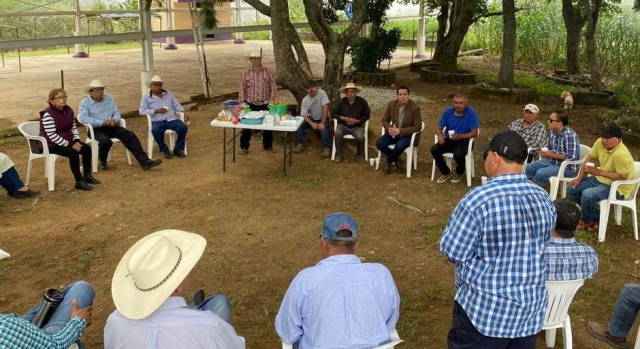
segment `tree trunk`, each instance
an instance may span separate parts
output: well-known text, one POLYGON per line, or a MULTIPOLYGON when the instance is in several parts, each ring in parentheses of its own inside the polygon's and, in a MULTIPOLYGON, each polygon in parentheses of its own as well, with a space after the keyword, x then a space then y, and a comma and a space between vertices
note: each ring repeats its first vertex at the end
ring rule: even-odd
POLYGON ((566 41, 566 69, 569 74, 576 75, 580 74, 580 56, 579 58, 581 31, 586 22, 586 16, 581 10, 579 6, 574 6, 571 0, 562 0, 562 13, 567 34, 566 41))
POLYGON ((440 11, 437 17, 438 26, 434 54, 433 52, 432 61, 439 62, 442 54, 443 48, 443 44, 445 40, 445 36, 449 17, 449 3, 445 2, 440 6, 440 11))
POLYGON ((592 92, 602 92, 603 87, 600 69, 597 57, 597 44, 595 38, 595 33, 599 16, 599 15, 603 0, 592 0, 582 0, 585 4, 585 10, 587 17, 587 28, 585 34, 586 46, 588 65, 590 70, 592 83, 592 92))
POLYGON ((443 37, 441 45, 439 44, 435 47, 442 49, 434 55, 434 60, 441 64, 440 70, 446 72, 455 72, 457 69, 457 60, 460 48, 471 24, 472 24, 477 7, 477 2, 468 0, 454 0, 449 17, 449 32, 443 37))
POLYGON ((516 30, 515 1, 513 0, 502 0, 503 18, 503 51, 502 53, 500 70, 498 78, 497 86, 505 88, 513 88, 514 78, 514 60, 515 52, 516 30))

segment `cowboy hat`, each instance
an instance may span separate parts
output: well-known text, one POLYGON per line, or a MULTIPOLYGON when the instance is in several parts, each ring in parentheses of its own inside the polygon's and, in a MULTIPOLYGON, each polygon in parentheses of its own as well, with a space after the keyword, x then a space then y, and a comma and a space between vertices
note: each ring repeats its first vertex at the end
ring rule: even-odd
POLYGON ((159 82, 162 83, 162 80, 160 76, 159 75, 155 75, 149 80, 148 80, 146 85, 147 85, 149 88, 151 84, 155 82, 159 82))
POLYGON ((200 235, 177 230, 163 230, 151 234, 144 237, 134 244, 124 255, 115 270, 111 285, 112 298, 117 309, 124 316, 131 319, 142 319, 150 315, 164 303, 188 275, 203 254, 207 241, 200 235))
POLYGON ((102 81, 98 79, 94 79, 96 80, 92 80, 88 86, 84 88, 84 92, 88 94, 92 88, 106 88, 107 85, 102 83, 102 81))
POLYGON ((262 50, 252 50, 248 56, 246 56, 247 59, 256 58, 262 58, 263 56, 262 50))
POLYGON ((340 90, 342 93, 346 93, 346 90, 349 89, 355 89, 359 92, 361 92, 363 87, 357 86, 353 83, 347 83, 345 87, 340 89, 340 90))

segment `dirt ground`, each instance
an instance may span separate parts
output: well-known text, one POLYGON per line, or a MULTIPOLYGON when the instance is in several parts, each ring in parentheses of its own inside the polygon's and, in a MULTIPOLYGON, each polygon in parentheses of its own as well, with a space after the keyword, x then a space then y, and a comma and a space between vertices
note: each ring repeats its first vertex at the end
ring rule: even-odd
MULTIPOLYGON (((383 263, 392 271, 403 301, 398 329, 404 348, 445 348, 454 294, 452 265, 439 253, 438 240, 449 214, 468 189, 464 182, 437 184, 430 180, 432 160, 429 153, 433 130, 442 110, 451 105, 448 94, 469 86, 427 84, 418 80, 418 74, 405 69, 398 71, 398 84, 410 85, 412 94, 426 97, 432 102, 420 103, 426 127, 419 150, 418 170, 410 178, 394 173, 388 176, 364 163, 355 163, 355 150, 349 141, 342 164, 321 158, 321 141, 310 134, 310 150, 295 156, 286 176, 282 175, 282 146, 276 143, 277 153, 262 152, 260 141, 253 138, 249 156, 240 156, 222 172, 222 131, 209 125, 219 110, 218 104, 200 105, 191 115, 187 158, 166 160, 159 166, 143 173, 137 164, 127 165, 122 145, 115 145, 109 171, 94 174, 103 182, 91 192, 73 190, 73 178, 64 160, 57 163, 55 191, 47 192, 42 161, 35 164, 30 186, 43 192, 38 199, 18 200, 0 194, 0 216, 2 220, 0 247, 13 255, 0 263, 0 313, 24 313, 48 288, 81 279, 91 282, 96 289, 93 323, 82 338, 89 348, 102 348, 105 319, 114 309, 110 294, 111 275, 124 252, 143 235, 162 229, 180 229, 201 234, 209 241, 204 255, 191 274, 190 292, 198 288, 226 294, 233 300, 232 320, 236 331, 247 339, 247 348, 278 348, 281 344, 272 324, 285 291, 296 273, 321 259, 318 236, 324 215, 341 210, 353 214, 362 230, 358 254, 368 261, 383 263), (420 212, 408 209, 405 204, 418 208, 420 212)), ((607 321, 622 284, 637 281, 638 242, 633 239, 628 210, 622 226, 609 226, 606 243, 597 243, 595 233, 579 232, 579 239, 596 247, 600 257, 600 270, 592 280, 587 281, 574 300, 571 310, 574 348, 609 348, 589 336, 584 326, 588 320, 607 321)), ((499 100, 469 100, 482 119, 480 141, 487 141, 495 132, 522 115, 522 107, 499 100)), ((577 105, 572 113, 571 126, 576 129, 583 144, 593 144, 608 112, 604 109, 577 105)), ((24 180, 26 173, 28 149, 22 138, 0 149, 12 158, 24 180)), ((146 118, 138 117, 126 121, 145 145, 147 130, 146 118)), ((373 157, 382 110, 374 110, 369 145, 373 157)), ((540 101, 542 121, 563 102, 559 98, 540 101)), ((495 69, 495 65, 472 59, 465 61, 467 69, 495 69)), ((478 185, 484 169, 478 152, 473 186, 478 185)), ((543 334, 538 339, 538 348, 545 347, 543 334)), ((561 347, 562 336, 558 334, 555 347, 561 347)), ((632 343, 636 333, 635 326, 628 338, 632 343)))

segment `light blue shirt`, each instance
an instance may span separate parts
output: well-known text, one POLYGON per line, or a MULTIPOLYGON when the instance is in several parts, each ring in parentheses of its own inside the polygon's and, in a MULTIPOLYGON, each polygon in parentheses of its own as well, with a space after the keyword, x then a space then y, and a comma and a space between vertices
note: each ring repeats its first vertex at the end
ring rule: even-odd
POLYGON ((590 278, 598 271, 598 257, 596 251, 590 246, 586 244, 578 242, 573 238, 568 239, 552 237, 544 252, 546 268, 546 279, 550 281, 560 281, 586 279, 590 278))
POLYGON ((174 111, 184 112, 184 109, 171 92, 163 89, 163 94, 162 98, 152 94, 151 91, 142 97, 140 102, 139 113, 142 115, 152 115, 151 122, 162 121, 171 121, 177 119, 174 111), (161 113, 155 114, 155 110, 164 107, 169 107, 168 111, 163 114, 161 113))
POLYGON ((80 102, 79 107, 78 120, 84 124, 90 124, 95 127, 99 127, 102 126, 104 121, 110 119, 118 121, 122 118, 117 106, 114 101, 113 98, 108 95, 104 95, 102 100, 99 102, 94 101, 91 97, 87 97, 80 102))
POLYGON ((237 335, 232 326, 210 311, 201 311, 188 308, 183 297, 169 297, 156 311, 144 319, 132 320, 125 317, 117 310, 108 317, 104 332, 104 349, 173 349, 178 348, 201 349, 219 348, 232 349, 245 349, 244 338, 237 335))
POLYGON ((286 293, 275 321, 276 331, 284 343, 291 344, 299 341, 299 349, 365 349, 375 347, 390 341, 390 333, 394 331, 399 315, 400 297, 392 275, 386 267, 377 263, 361 263, 359 257, 349 254, 327 257, 314 266, 301 271, 292 282, 286 293))

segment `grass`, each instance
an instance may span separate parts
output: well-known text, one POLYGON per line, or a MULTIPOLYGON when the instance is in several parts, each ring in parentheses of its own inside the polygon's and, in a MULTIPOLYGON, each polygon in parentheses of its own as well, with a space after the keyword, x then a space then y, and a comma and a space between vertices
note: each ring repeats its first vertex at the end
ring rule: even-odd
MULTIPOLYGON (((535 88, 540 96, 545 96, 558 97, 563 91, 567 90, 568 87, 543 78, 527 71, 515 71, 514 84, 535 88)), ((478 72, 477 75, 478 80, 490 83, 496 83, 498 77, 496 73, 478 72)))
MULTIPOLYGON (((100 52, 121 50, 130 49, 136 49, 141 47, 139 42, 135 41, 123 41, 115 43, 101 43, 87 44, 85 49, 89 52, 100 52)), ((34 57, 52 55, 66 54, 74 52, 74 48, 70 46, 69 47, 64 46, 60 47, 51 47, 23 50, 20 51, 20 57, 34 57)), ((17 58, 19 53, 15 50, 11 50, 9 51, 4 51, 4 58, 17 58)))

